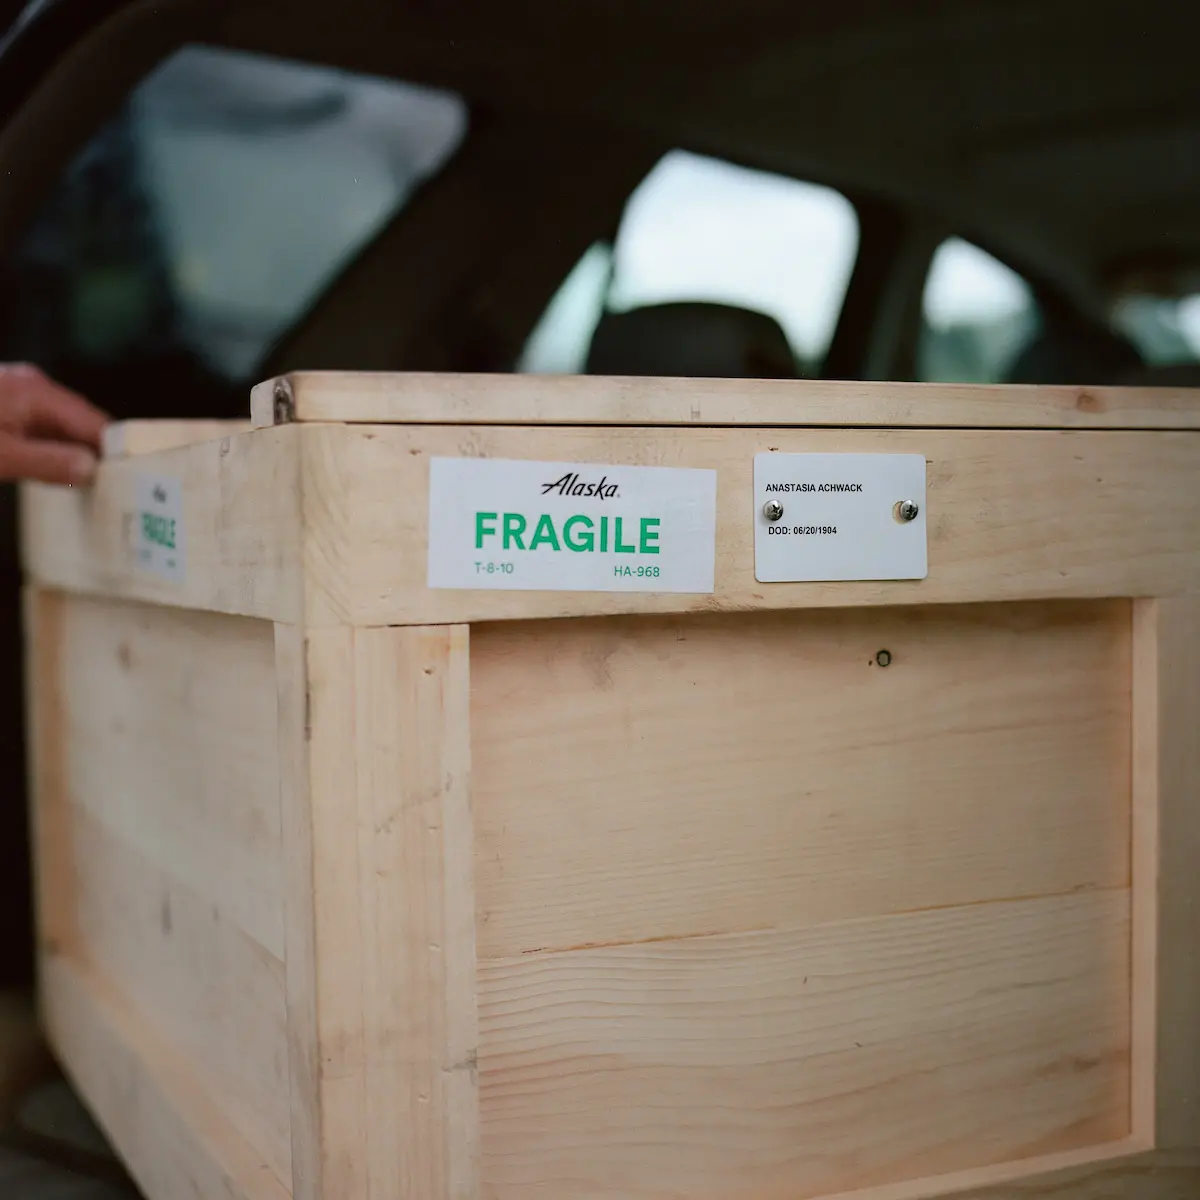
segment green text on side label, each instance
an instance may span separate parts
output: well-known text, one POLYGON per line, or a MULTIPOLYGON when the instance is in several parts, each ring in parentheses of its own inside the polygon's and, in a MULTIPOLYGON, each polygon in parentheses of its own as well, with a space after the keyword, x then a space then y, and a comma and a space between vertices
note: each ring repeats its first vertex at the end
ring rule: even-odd
POLYGON ((504 550, 533 551, 545 547, 552 551, 566 550, 581 553, 610 553, 656 555, 660 553, 659 541, 661 517, 592 517, 582 514, 567 516, 558 526, 550 514, 540 514, 535 520, 521 513, 476 511, 475 516, 475 549, 496 548, 504 550))
POLYGON ((155 513, 143 511, 140 515, 142 535, 146 542, 172 550, 176 549, 176 522, 174 518, 169 518, 155 513))

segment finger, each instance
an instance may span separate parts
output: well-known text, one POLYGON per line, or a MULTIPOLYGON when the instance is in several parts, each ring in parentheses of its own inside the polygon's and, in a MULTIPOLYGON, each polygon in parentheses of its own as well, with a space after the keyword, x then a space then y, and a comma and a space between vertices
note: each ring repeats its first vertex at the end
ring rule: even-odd
POLYGON ((84 486, 93 480, 97 463, 97 456, 88 449, 63 442, 30 440, 10 435, 0 435, 0 480, 11 482, 30 481, 72 486, 84 486))
POLYGON ((22 363, 0 368, 0 423, 14 432, 49 438, 59 438, 80 443, 99 450, 103 430, 109 422, 107 414, 76 393, 49 379, 37 368, 22 363))

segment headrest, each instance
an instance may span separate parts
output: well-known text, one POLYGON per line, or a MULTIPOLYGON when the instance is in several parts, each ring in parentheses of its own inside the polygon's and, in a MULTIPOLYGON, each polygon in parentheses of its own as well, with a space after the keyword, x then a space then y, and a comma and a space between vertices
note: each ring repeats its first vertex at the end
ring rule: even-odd
POLYGON ((1049 384, 1096 386, 1116 384, 1122 377, 1141 368, 1144 361, 1135 346, 1125 339, 1104 329, 1086 328, 1049 328, 1036 335, 1016 356, 1009 368, 1004 382, 1019 384, 1049 384))
POLYGON ((1161 387, 1200 388, 1200 363, 1184 363, 1162 366, 1146 367, 1124 376, 1120 381, 1121 386, 1140 387, 1161 387))
POLYGON ((642 307, 624 312, 605 312, 594 333, 585 370, 592 375, 633 375, 691 377, 757 378, 796 378, 798 373, 794 354, 780 324, 765 314, 724 304, 701 302, 675 302, 642 307))

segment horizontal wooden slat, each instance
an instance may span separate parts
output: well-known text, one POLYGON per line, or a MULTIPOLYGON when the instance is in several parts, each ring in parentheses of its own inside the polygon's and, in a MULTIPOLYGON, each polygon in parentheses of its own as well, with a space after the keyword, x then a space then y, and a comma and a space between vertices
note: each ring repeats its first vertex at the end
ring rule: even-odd
MULTIPOLYGON (((295 420, 376 423, 691 426, 807 426, 1200 429, 1200 394, 1192 389, 995 386, 872 382, 527 376, 516 375, 300 372, 281 380, 291 391, 295 420)), ((253 389, 252 408, 255 425, 271 425, 275 417, 275 380, 267 380, 253 389)))
POLYGON ((525 428, 295 424, 103 465, 97 485, 86 493, 30 485, 25 494, 25 561, 34 580, 44 585, 318 626, 459 623, 544 617, 972 602, 990 600, 1164 596, 1200 590, 1200 559, 1193 550, 1200 518, 1200 436, 1190 433, 937 430, 525 428), (427 586, 428 458, 437 455, 707 468, 718 471, 715 592, 711 594, 430 590, 427 586), (759 584, 754 573, 752 471, 755 452, 919 452, 928 462, 929 575, 920 581, 759 584), (135 569, 128 541, 136 478, 149 471, 182 480, 187 542, 185 579, 177 584, 135 569))
POLYGON ((192 420, 165 420, 144 419, 115 422, 104 430, 103 454, 106 459, 112 460, 161 451, 223 438, 250 430, 253 426, 250 421, 192 420))
POLYGON ((54 955, 42 962, 42 999, 44 1018, 52 1040, 79 1090, 146 1195, 181 1200, 290 1200, 291 1188, 280 1181, 225 1114, 220 1097, 209 1097, 167 1044, 158 1039, 116 988, 98 973, 54 955))
POLYGON ((461 622, 629 613, 961 603, 988 600, 1160 595, 1200 589, 1200 557, 1194 551, 1200 521, 1200 436, 1189 433, 914 431, 419 428, 414 427, 299 426, 303 439, 307 583, 306 614, 310 623, 388 624, 461 622), (715 593, 711 595, 593 592, 456 591, 427 589, 428 461, 434 455, 709 468, 718 471, 715 593), (754 577, 752 464, 756 451, 917 452, 928 459, 929 575, 923 581, 759 584, 754 577))
POLYGON ((795 1200, 1121 1141, 1129 1134, 1129 894, 1120 890, 841 922, 804 930, 789 929, 535 955, 479 964, 480 1052, 484 1191, 498 1200, 693 1195, 795 1200))
MULTIPOLYGON (((979 1172, 963 1178, 944 1181, 950 1185, 943 1191, 922 1190, 920 1200, 936 1194, 952 1195, 957 1200, 1193 1200, 1200 1195, 1200 1150, 1145 1152, 1119 1158, 1115 1161, 1094 1161, 1088 1164, 1058 1163, 1023 1164, 1019 1174, 991 1179, 973 1177, 986 1176, 991 1172, 979 1172)), ((861 1193, 853 1200, 915 1200, 916 1193, 902 1196, 898 1189, 890 1194, 881 1189, 879 1194, 861 1193)))
POLYGON ((1128 884, 1130 843, 1130 610, 1123 602, 594 621, 514 623, 476 628, 472 641, 472 722, 479 954, 492 958, 533 950, 702 934, 1128 884), (878 649, 890 649, 892 666, 875 665, 878 649))
POLYGON ((69 844, 77 898, 78 953, 119 986, 141 1019, 156 1030, 202 1087, 222 1108, 281 1178, 291 1177, 284 964, 224 919, 215 904, 200 897, 77 810, 71 826, 69 844))

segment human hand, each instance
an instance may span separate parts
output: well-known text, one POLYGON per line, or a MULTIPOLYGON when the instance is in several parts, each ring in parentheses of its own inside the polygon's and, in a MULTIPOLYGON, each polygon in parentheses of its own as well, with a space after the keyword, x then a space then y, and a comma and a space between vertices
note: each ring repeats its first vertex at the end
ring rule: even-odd
POLYGON ((0 369, 0 481, 34 481, 82 487, 92 480, 101 447, 101 436, 110 418, 82 397, 49 379, 39 368, 26 364, 1 364, 0 369))

